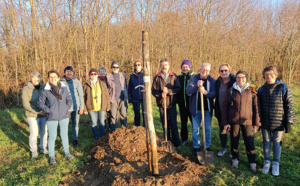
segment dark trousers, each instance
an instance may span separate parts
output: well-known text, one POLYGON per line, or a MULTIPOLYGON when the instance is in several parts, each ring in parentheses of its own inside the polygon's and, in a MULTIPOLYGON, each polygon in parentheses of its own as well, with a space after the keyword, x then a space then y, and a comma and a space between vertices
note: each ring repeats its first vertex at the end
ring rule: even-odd
POLYGON ((180 115, 181 123, 181 140, 184 141, 188 140, 188 130, 187 125, 188 119, 189 117, 191 124, 192 122, 192 118, 188 108, 186 108, 183 106, 179 106, 180 115))
MULTIPOLYGON (((173 146, 177 147, 181 145, 181 142, 179 138, 177 123, 176 116, 177 118, 176 106, 172 106, 172 107, 167 108, 167 134, 168 141, 170 141, 175 145, 173 146), (171 136, 171 132, 172 134, 172 139, 171 136)), ((163 107, 159 107, 160 116, 162 124, 163 130, 164 130, 164 109, 163 107)), ((166 131, 164 131, 164 134, 165 134, 166 131)))
POLYGON ((221 125, 222 121, 218 119, 219 129, 219 136, 221 144, 221 148, 222 148, 226 149, 227 147, 227 133, 225 134, 221 134, 221 133, 224 129, 224 125, 221 125))
POLYGON ((145 128, 144 113, 143 100, 132 100, 132 102, 134 113, 134 122, 135 126, 140 126, 140 119, 141 121, 140 112, 140 108, 142 108, 143 121, 143 125, 145 128))
POLYGON ((242 132, 242 133, 246 150, 249 163, 255 163, 255 159, 256 157, 255 153, 254 140, 254 135, 252 130, 253 128, 253 126, 248 126, 236 124, 232 125, 231 126, 230 136, 231 138, 231 148, 232 158, 235 159, 239 159, 238 144, 239 146, 240 129, 242 132))

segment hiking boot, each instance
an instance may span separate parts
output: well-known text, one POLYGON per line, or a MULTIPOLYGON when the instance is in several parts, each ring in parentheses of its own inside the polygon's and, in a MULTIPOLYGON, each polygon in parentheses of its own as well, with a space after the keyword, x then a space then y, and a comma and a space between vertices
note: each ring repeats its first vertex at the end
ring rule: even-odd
POLYGON ((217 155, 221 157, 225 155, 223 154, 225 154, 227 150, 224 148, 222 148, 218 153, 217 155))
POLYGON ((232 167, 237 168, 238 168, 238 163, 239 163, 238 159, 233 159, 232 162, 232 167))
POLYGON ((184 146, 188 143, 188 140, 184 140, 186 141, 183 141, 181 145, 184 146))
POLYGON ((207 149, 206 147, 206 151, 212 151, 209 146, 207 149))
POLYGON ((73 146, 76 147, 78 146, 78 140, 73 140, 73 146))
POLYGON ((69 153, 66 153, 65 156, 68 160, 70 160, 74 158, 74 156, 69 153))
POLYGON ((269 160, 265 160, 264 163, 264 165, 262 169, 262 173, 267 174, 269 173, 270 165, 271 167, 271 162, 269 160))
POLYGON ((46 154, 44 155, 48 154, 49 154, 49 153, 47 149, 41 149, 40 152, 42 154, 46 154))
POLYGON ((56 162, 56 161, 54 156, 51 156, 50 159, 50 165, 54 165, 56 162))
POLYGON ((250 171, 254 173, 256 172, 256 163, 250 163, 250 171))
POLYGON ((37 151, 33 151, 35 152, 32 152, 32 157, 33 159, 38 158, 38 154, 37 151))
POLYGON ((196 156, 197 156, 197 152, 201 151, 197 148, 193 148, 193 155, 196 156))
POLYGON ((274 161, 272 163, 272 175, 275 176, 279 176, 279 163, 274 161))

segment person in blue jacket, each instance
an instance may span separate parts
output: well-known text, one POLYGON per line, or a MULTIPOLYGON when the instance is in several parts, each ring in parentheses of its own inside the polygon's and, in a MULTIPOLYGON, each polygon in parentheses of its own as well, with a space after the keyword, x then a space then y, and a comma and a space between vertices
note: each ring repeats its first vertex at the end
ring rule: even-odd
POLYGON ((68 127, 70 114, 69 115, 69 110, 72 105, 72 99, 65 84, 59 82, 59 73, 55 70, 50 70, 48 73, 48 77, 49 81, 40 95, 38 102, 38 107, 46 114, 47 120, 47 125, 49 137, 48 142, 48 148, 50 160, 50 165, 56 164, 55 155, 55 142, 57 135, 57 128, 59 124, 60 130, 60 135, 62 142, 63 148, 65 153, 65 157, 70 160, 75 157, 69 153, 68 127))
MULTIPOLYGON (((140 108, 142 108, 143 118, 143 122, 144 120, 144 116, 143 97, 143 91, 142 93, 143 87, 138 85, 143 85, 143 77, 142 62, 138 60, 134 63, 134 71, 130 77, 128 87, 128 102, 133 105, 134 113, 134 122, 135 126, 140 126, 140 108)), ((144 121, 143 123, 144 127, 145 125, 144 121)))

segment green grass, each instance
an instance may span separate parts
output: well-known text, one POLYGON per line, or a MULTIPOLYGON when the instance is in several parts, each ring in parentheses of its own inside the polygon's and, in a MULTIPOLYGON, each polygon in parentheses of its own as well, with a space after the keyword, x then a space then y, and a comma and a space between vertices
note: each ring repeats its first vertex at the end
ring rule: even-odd
MULTIPOLYGON (((86 158, 93 143, 93 138, 90 126, 80 126, 79 135, 79 147, 75 148, 70 144, 70 152, 77 157, 70 161, 65 159, 59 136, 57 137, 55 150, 57 163, 53 166, 49 166, 49 159, 48 155, 41 155, 36 159, 31 159, 28 142, 29 130, 26 118, 23 109, 13 109, 9 110, 4 110, 0 111, 0 185, 58 185, 60 181, 64 181, 72 176, 72 172, 86 163, 86 158)), ((240 162, 238 170, 231 168, 231 159, 227 154, 223 157, 217 157, 216 155, 220 147, 220 143, 218 135, 218 125, 215 117, 213 118, 212 127, 212 143, 211 148, 215 153, 213 165, 209 165, 209 171, 208 175, 205 179, 205 185, 297 185, 300 181, 300 138, 299 134, 300 130, 299 122, 300 118, 300 88, 293 88, 296 117, 296 123, 292 126, 293 132, 289 134, 284 134, 283 141, 282 155, 280 162, 280 177, 274 177, 269 174, 267 175, 262 174, 260 170, 263 164, 263 156, 261 132, 255 133, 255 140, 258 172, 254 174, 250 172, 244 145, 241 138, 239 147, 240 153, 240 162)), ((198 161, 192 155, 192 145, 190 142, 187 146, 179 147, 178 151, 185 156, 187 156, 193 161, 198 161)), ((153 103, 154 124, 157 131, 162 133, 162 129, 157 106, 153 103)), ((132 106, 129 106, 128 113, 128 125, 133 126, 133 113, 132 106)), ((191 123, 188 124, 189 132, 189 141, 192 141, 191 134, 191 123)), ((83 122, 89 121, 88 116, 83 116, 79 119, 83 122)), ((179 131, 180 125, 179 111, 177 110, 178 116, 177 116, 179 131)), ((71 144, 71 125, 69 131, 69 138, 71 144)))

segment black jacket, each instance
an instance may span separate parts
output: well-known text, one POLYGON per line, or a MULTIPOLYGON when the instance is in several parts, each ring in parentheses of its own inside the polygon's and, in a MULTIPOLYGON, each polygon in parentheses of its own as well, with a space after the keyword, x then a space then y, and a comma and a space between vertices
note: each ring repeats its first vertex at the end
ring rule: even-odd
POLYGON ((178 93, 176 97, 177 97, 177 102, 179 106, 179 107, 183 107, 184 108, 189 109, 189 96, 187 95, 185 90, 188 84, 189 80, 194 74, 194 72, 188 72, 185 76, 182 72, 178 77, 180 83, 181 89, 178 93))
MULTIPOLYGON (((219 77, 216 82, 216 92, 215 107, 214 106, 215 110, 215 117, 220 121, 221 121, 222 111, 220 110, 219 101, 219 93, 221 82, 222 81, 221 77, 219 77)), ((230 81, 227 87, 227 90, 230 89, 235 82, 236 80, 235 81, 235 76, 232 74, 230 74, 230 81)), ((221 104, 223 104, 222 102, 221 104)))
POLYGON ((290 132, 290 125, 295 122, 295 117, 293 100, 292 93, 289 87, 283 84, 282 80, 277 80, 275 84, 271 85, 266 83, 261 87, 259 88, 258 93, 260 112, 261 123, 262 125, 261 127, 268 130, 282 131, 286 128, 286 132, 290 132))
POLYGON ((160 71, 154 78, 152 86, 152 93, 155 98, 156 98, 156 102, 158 107, 163 107, 164 105, 164 101, 162 97, 162 90, 165 86, 166 87, 170 90, 169 91, 166 98, 166 105, 167 107, 176 106, 176 98, 175 96, 180 90, 181 89, 179 81, 176 74, 170 71, 169 74, 169 78, 168 76, 167 82, 165 82, 160 71))

